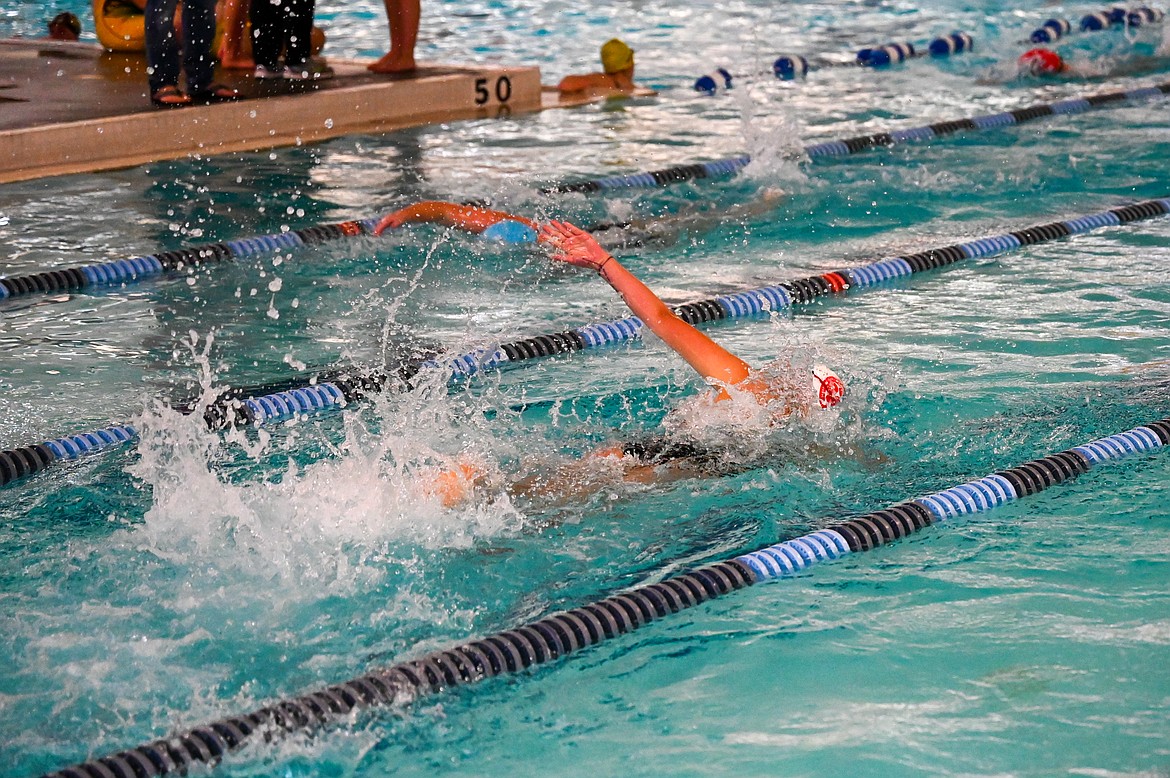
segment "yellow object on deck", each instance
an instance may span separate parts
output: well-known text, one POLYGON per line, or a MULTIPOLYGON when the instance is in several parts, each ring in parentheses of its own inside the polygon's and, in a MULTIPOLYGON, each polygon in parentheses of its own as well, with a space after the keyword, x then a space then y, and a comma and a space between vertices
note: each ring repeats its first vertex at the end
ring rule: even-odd
POLYGON ((92 4, 95 28, 99 41, 106 50, 117 52, 142 52, 145 48, 145 16, 142 10, 127 0, 93 0, 92 4))

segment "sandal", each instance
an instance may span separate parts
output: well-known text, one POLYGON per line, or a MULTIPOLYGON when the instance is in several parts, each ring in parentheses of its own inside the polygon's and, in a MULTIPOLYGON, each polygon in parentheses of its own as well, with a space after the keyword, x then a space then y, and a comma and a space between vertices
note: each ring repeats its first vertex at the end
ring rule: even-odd
POLYGON ((239 92, 235 89, 220 83, 211 83, 206 89, 191 94, 191 101, 204 105, 216 103, 234 101, 240 98, 239 92))
POLYGON ((191 104, 192 100, 190 97, 180 91, 176 85, 166 85, 151 94, 151 103, 157 108, 167 109, 187 106, 191 104))

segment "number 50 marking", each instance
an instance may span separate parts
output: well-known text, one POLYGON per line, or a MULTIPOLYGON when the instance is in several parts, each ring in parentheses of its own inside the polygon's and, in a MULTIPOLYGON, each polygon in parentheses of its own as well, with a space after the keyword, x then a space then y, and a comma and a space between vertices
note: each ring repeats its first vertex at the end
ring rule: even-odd
MULTIPOLYGON (((512 84, 510 78, 504 74, 495 79, 494 92, 497 101, 506 104, 512 95, 512 84)), ((491 96, 488 86, 489 78, 476 78, 475 83, 475 104, 482 105, 487 103, 491 96)))

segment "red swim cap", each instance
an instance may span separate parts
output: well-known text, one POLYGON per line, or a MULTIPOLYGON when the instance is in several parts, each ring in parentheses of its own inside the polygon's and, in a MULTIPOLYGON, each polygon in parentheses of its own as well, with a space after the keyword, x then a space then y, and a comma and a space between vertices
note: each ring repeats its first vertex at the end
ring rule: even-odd
POLYGON ((1041 75, 1059 73, 1065 69, 1065 64, 1062 58, 1052 50, 1044 48, 1036 48, 1026 52, 1019 58, 1018 63, 1021 71, 1034 75, 1041 75))
POLYGON ((839 377, 830 369, 823 365, 817 364, 813 370, 813 388, 816 393, 820 407, 827 408, 837 405, 842 401, 845 393, 845 386, 839 377))

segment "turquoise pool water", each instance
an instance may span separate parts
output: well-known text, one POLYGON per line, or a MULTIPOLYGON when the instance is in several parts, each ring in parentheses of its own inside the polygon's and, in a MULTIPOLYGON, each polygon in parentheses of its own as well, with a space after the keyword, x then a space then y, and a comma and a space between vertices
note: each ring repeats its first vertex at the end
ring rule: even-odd
MULTIPOLYGON (((0 303, 0 449, 133 420, 144 434, 138 447, 81 461, 0 491, 0 775, 33 776, 414 657, 1170 415, 1170 218, 1158 218, 975 261, 778 316, 711 325, 711 335, 757 365, 788 353, 832 363, 851 388, 841 412, 772 433, 782 457, 733 476, 614 488, 553 508, 487 492, 465 509, 443 510, 422 491, 430 470, 469 455, 502 478, 656 429, 671 408, 690 404, 705 388, 656 340, 530 363, 448 390, 434 383, 345 411, 223 439, 159 404, 199 396, 203 384, 242 386, 286 379, 319 366, 392 364, 402 349, 466 350, 627 315, 614 294, 590 274, 549 266, 536 250, 496 247, 425 226, 382 239, 356 238, 120 289, 0 303)), ((426 59, 539 62, 547 80, 593 64, 595 46, 617 31, 637 49, 640 77, 662 90, 659 98, 332 141, 321 145, 0 186, 0 257, 9 275, 378 214, 419 198, 489 198, 510 210, 589 222, 728 209, 780 188, 787 196, 768 214, 684 231, 673 244, 623 252, 631 269, 678 303, 1170 195, 1167 101, 1158 100, 813 163, 796 158, 804 144, 1167 81, 1165 69, 1110 80, 1018 81, 1002 77, 1030 30, 1052 14, 1077 18, 1090 7, 851 3, 777 9, 746 3, 670 6, 500 3, 427 5, 420 54, 426 59), (782 52, 837 53, 892 40, 924 41, 955 28, 977 37, 973 56, 885 71, 825 70, 800 83, 742 79, 732 93, 702 99, 688 85, 716 64, 749 73, 782 52), (536 185, 747 153, 756 161, 743 175, 654 191, 542 198, 536 185)), ((1158 775, 1167 771, 1170 517, 1165 494, 1170 458, 1156 453, 1132 458, 983 516, 933 527, 905 541, 712 602, 536 671, 489 682, 236 755, 220 772, 233 775, 783 774, 788 775, 1158 775)), ((338 53, 376 55, 383 41, 381 9, 369 3, 321 8, 338 53)), ((1069 58, 1108 66, 1161 47, 1161 27, 1135 36, 1070 37, 1069 58)), ((28 2, 6 10, 0 33, 33 35, 54 6, 28 2)))

